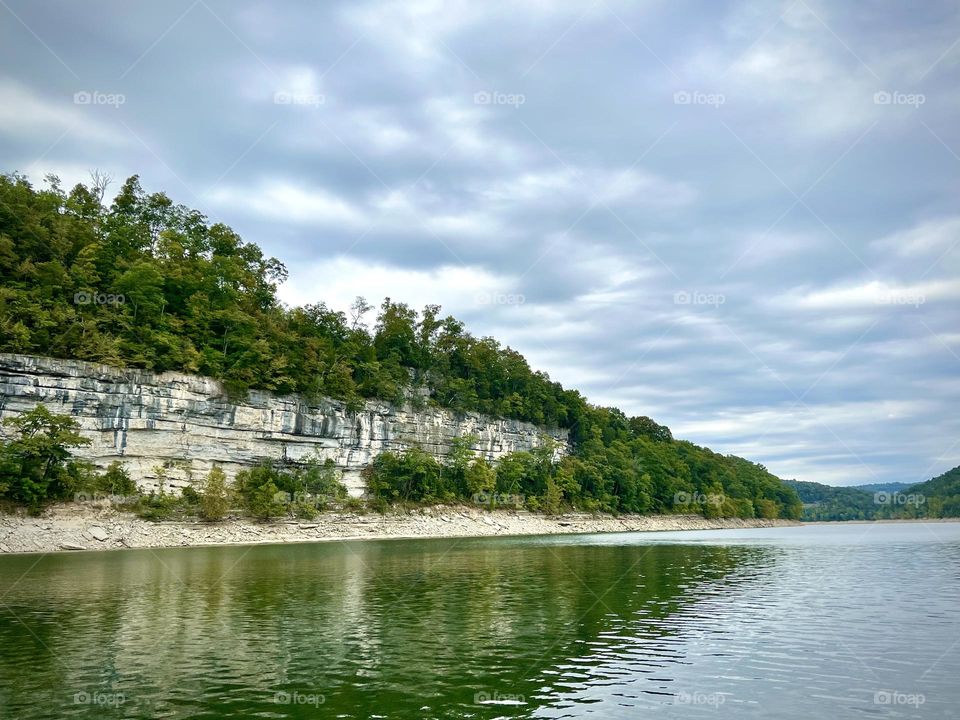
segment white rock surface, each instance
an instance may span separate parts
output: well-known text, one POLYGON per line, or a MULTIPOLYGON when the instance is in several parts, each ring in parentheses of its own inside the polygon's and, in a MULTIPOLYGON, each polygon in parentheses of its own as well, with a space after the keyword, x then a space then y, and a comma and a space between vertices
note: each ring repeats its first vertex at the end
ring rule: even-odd
POLYGON ((399 408, 383 402, 368 402, 360 412, 348 412, 342 402, 326 399, 312 403, 298 396, 279 396, 253 390, 241 401, 230 400, 221 384, 208 377, 117 368, 86 362, 0 353, 0 419, 29 410, 41 402, 53 412, 74 415, 92 444, 75 452, 102 468, 119 459, 143 489, 157 488, 162 479, 156 468, 166 466, 166 488, 175 489, 204 476, 218 463, 231 478, 240 470, 265 460, 298 462, 316 453, 322 461, 330 457, 343 472, 343 480, 353 496, 363 493, 361 471, 379 452, 417 445, 439 457, 447 453, 451 439, 468 434, 480 438, 473 448, 492 462, 507 452, 538 447, 547 433, 562 443, 561 452, 566 451, 567 431, 543 429, 529 423, 431 408, 415 411, 409 403, 399 408))

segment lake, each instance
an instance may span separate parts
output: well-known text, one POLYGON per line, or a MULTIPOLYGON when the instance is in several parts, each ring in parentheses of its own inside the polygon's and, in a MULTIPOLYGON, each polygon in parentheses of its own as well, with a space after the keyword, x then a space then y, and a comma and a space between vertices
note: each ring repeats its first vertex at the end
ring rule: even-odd
POLYGON ((472 539, 367 541, 0 557, 0 718, 575 718, 960 718, 960 523, 829 525, 744 530, 472 539))

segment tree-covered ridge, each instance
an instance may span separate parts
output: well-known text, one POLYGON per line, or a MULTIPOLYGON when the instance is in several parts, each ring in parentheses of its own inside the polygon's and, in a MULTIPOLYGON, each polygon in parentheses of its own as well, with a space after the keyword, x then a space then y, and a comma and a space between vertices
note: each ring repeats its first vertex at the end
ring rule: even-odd
MULTIPOLYGON (((288 309, 277 300, 276 286, 287 277, 286 267, 220 223, 211 223, 199 212, 174 203, 163 193, 145 194, 136 175, 125 181, 110 206, 103 206, 103 184, 78 185, 66 193, 52 177, 45 189, 34 188, 24 177, 0 176, 0 351, 79 359, 104 363, 201 374, 217 378, 238 394, 250 388, 337 398, 356 410, 366 397, 400 401, 411 386, 422 391, 412 395, 457 411, 472 411, 568 428, 577 452, 560 463, 545 463, 534 454, 522 454, 497 469, 496 487, 566 505, 612 511, 651 512, 697 511, 705 514, 750 517, 798 517, 800 504, 794 492, 761 466, 673 439, 669 429, 645 417, 629 418, 618 409, 592 406, 578 393, 531 369, 522 355, 490 338, 474 338, 461 323, 432 304, 419 311, 386 298, 370 331, 364 319, 373 308, 359 298, 347 316, 320 303, 288 309)), ((401 475, 419 462, 414 452, 392 468, 401 475)), ((437 486, 440 495, 462 496, 464 487, 437 486)), ((436 468, 418 469, 420 478, 429 483, 436 468)))
POLYGON ((787 481, 796 491, 803 504, 802 519, 811 521, 826 520, 866 520, 875 519, 879 508, 875 502, 873 493, 856 487, 836 487, 813 482, 787 481))
POLYGON ((545 374, 532 371, 522 355, 490 338, 474 338, 456 318, 441 315, 439 306, 428 306, 420 312, 385 299, 371 334, 363 321, 372 308, 359 298, 350 317, 321 303, 288 309, 276 299, 276 286, 288 276, 285 266, 220 223, 209 224, 201 213, 174 203, 163 193, 144 194, 136 176, 125 182, 110 207, 102 207, 98 190, 79 184, 67 194, 55 183, 40 191, 19 176, 0 177, 0 351, 37 354, 164 370, 177 370, 220 378, 238 392, 250 388, 342 399, 355 407, 365 398, 400 399, 409 384, 424 386, 436 403, 459 410, 472 410, 549 425, 572 426, 587 405, 577 392, 565 391, 545 374))
POLYGON ((834 487, 813 482, 785 481, 794 488, 803 504, 802 520, 859 520, 960 517, 960 466, 936 478, 918 484, 888 483, 846 487, 834 487))
POLYGON ((925 517, 960 517, 960 465, 940 475, 925 482, 911 486, 905 492, 909 494, 922 494, 927 500, 925 517))
POLYGON ((895 482, 887 482, 885 483, 873 483, 857 485, 851 487, 871 493, 882 492, 901 492, 905 491, 910 487, 911 483, 895 482))

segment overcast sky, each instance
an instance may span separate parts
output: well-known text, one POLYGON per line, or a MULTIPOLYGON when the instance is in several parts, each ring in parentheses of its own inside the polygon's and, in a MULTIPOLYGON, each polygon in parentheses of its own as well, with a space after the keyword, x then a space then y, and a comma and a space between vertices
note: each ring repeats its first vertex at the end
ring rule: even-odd
POLYGON ((0 0, 0 172, 20 171, 37 181, 55 171, 68 187, 99 167, 118 181, 137 172, 148 192, 159 190, 228 224, 287 264, 291 276, 280 295, 289 304, 321 301, 345 309, 354 295, 442 305, 478 335, 492 335, 525 354, 533 366, 601 403, 652 416, 683 438, 762 462, 782 477, 838 484, 923 480, 960 463, 960 202, 960 6, 949 1, 853 3, 596 0, 329 2, 176 0, 160 3, 0 0))

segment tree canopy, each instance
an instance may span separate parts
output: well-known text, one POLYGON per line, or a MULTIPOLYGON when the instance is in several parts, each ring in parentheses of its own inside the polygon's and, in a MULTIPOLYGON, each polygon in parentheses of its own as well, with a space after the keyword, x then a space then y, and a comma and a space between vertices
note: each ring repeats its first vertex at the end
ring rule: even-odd
MULTIPOLYGON (((0 352, 44 355, 165 371, 174 370, 218 378, 235 394, 252 388, 343 400, 349 409, 358 409, 367 397, 397 402, 409 397, 459 411, 472 411, 569 429, 576 454, 560 463, 549 463, 535 453, 519 455, 497 469, 497 486, 517 488, 526 495, 614 511, 663 512, 681 510, 748 517, 798 516, 798 496, 761 466, 674 439, 669 429, 644 416, 629 418, 621 410, 590 405, 581 394, 532 369, 521 354, 489 337, 474 337, 460 321, 431 304, 419 311, 386 297, 368 329, 367 317, 374 308, 359 297, 348 314, 319 303, 289 308, 278 300, 276 289, 288 276, 284 265, 221 223, 210 223, 202 213, 175 203, 163 192, 145 193, 136 175, 124 181, 111 205, 102 205, 103 183, 78 184, 67 193, 51 175, 45 188, 35 188, 21 175, 0 176, 0 352)), ((421 490, 409 483, 398 494, 463 493, 469 485, 490 485, 490 470, 465 464, 456 478, 440 475, 424 458, 411 455, 395 472, 423 483, 421 490)))

